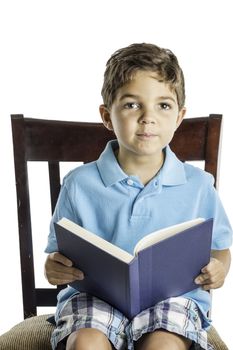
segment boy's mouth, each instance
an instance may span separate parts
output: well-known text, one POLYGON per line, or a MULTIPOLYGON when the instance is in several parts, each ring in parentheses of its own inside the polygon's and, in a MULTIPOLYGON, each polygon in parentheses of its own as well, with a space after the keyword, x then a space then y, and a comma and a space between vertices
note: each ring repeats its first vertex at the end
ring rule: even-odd
POLYGON ((156 134, 149 132, 143 132, 135 134, 139 137, 144 138, 151 138, 156 136, 156 134))

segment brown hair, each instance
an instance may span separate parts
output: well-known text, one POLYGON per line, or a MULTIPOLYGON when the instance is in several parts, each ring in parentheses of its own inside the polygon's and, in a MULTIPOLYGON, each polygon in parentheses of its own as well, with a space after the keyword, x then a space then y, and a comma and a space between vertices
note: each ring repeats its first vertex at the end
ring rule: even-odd
POLYGON ((107 108, 111 108, 113 102, 116 96, 117 90, 129 81, 133 79, 135 73, 139 70, 153 71, 157 73, 163 82, 168 83, 171 89, 176 92, 179 110, 184 107, 185 99, 185 92, 184 75, 176 57, 170 50, 162 48, 152 44, 143 43, 139 44, 136 43, 124 48, 117 50, 110 58, 107 62, 104 77, 103 87, 101 93, 102 93, 103 101, 107 108))

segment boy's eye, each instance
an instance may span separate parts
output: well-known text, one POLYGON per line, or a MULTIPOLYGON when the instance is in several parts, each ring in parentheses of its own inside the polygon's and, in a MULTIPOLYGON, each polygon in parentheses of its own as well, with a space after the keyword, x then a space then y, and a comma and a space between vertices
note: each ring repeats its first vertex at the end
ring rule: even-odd
POLYGON ((161 109, 166 110, 168 110, 172 107, 168 104, 163 102, 159 104, 161 109))
POLYGON ((139 104, 135 102, 128 102, 130 103, 126 103, 124 106, 124 108, 129 109, 139 109, 140 108, 140 104, 139 104))

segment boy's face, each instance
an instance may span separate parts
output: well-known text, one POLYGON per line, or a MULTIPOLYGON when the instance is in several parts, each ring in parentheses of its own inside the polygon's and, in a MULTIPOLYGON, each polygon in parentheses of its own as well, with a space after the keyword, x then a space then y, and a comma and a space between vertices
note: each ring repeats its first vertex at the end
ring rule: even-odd
POLYGON ((158 80, 159 79, 155 72, 145 71, 138 71, 132 80, 119 89, 110 111, 103 105, 100 106, 100 111, 104 124, 108 129, 113 130, 118 140, 119 146, 119 151, 124 158, 135 156, 141 157, 143 156, 150 157, 161 157, 162 151, 165 146, 169 144, 173 136, 175 131, 181 122, 185 113, 185 109, 179 110, 175 92, 171 91, 168 85, 158 80))

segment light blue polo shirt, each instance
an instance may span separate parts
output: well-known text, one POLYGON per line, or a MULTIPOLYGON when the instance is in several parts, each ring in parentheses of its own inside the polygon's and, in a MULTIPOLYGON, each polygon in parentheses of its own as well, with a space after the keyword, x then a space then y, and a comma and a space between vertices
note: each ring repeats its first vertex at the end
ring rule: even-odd
MULTIPOLYGON (((51 223, 46 252, 50 253, 58 250, 56 240, 53 223, 64 217, 69 219, 127 251, 132 253, 135 245, 142 237, 156 230, 188 220, 199 217, 208 218, 214 218, 212 249, 226 249, 232 244, 232 229, 218 195, 213 185, 214 181, 213 176, 206 172, 189 164, 183 163, 178 159, 168 146, 165 149, 165 160, 163 166, 157 175, 145 186, 140 181, 136 174, 128 175, 121 169, 113 151, 119 146, 116 140, 109 142, 98 160, 81 166, 71 171, 64 179, 59 197, 51 223)), ((210 306, 210 298, 209 293, 199 288, 184 295, 194 300, 205 315, 210 306)), ((58 311, 63 302, 75 292, 74 288, 68 287, 60 293, 59 298, 58 311)))

